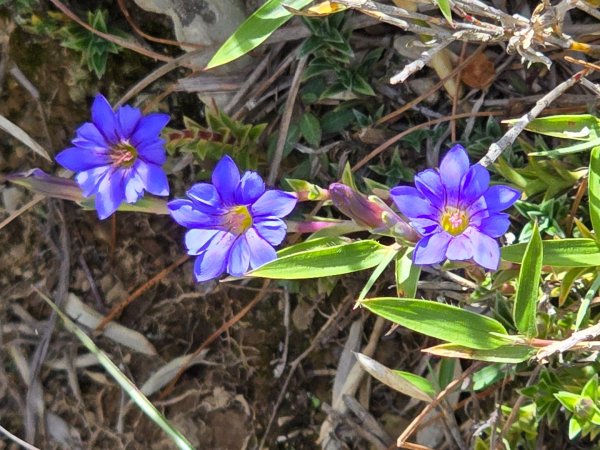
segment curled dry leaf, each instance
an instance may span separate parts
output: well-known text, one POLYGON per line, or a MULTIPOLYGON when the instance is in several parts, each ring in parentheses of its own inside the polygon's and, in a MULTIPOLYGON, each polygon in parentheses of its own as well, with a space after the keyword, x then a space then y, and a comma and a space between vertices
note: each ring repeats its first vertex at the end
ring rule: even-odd
POLYGON ((484 89, 492 83, 496 74, 493 62, 483 53, 478 53, 465 67, 461 73, 461 80, 468 86, 475 89, 484 89))

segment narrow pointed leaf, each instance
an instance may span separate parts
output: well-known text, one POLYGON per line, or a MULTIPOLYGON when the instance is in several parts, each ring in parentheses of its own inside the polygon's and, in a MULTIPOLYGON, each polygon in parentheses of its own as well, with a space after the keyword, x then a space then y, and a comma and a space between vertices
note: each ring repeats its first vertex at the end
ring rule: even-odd
POLYGON ((398 256, 396 260, 396 269, 395 273, 396 277, 396 289, 399 297, 414 298, 416 295, 417 287, 421 271, 421 267, 412 263, 412 251, 407 251, 403 254, 398 256))
MULTIPOLYGON (((592 239, 583 239, 578 238, 574 239, 545 240, 542 242, 543 250, 542 264, 557 267, 592 267, 600 265, 600 247, 596 241, 592 239)), ((502 248, 502 259, 515 263, 521 263, 526 248, 526 244, 516 244, 508 246, 502 248)))
POLYGON ((363 369, 373 377, 391 388, 403 394, 430 403, 435 394, 435 390, 429 381, 424 378, 405 372, 392 370, 373 359, 361 353, 355 353, 358 362, 363 369))
POLYGON ((597 240, 600 235, 600 147, 596 147, 591 150, 589 169, 588 191, 589 207, 590 217, 595 235, 597 240))
POLYGON ((381 275, 385 269, 390 263, 398 253, 398 249, 393 247, 388 247, 388 252, 375 269, 365 285, 361 291, 357 300, 357 303, 361 301, 365 298, 369 291, 377 280, 381 275))
POLYGON ((533 233, 530 241, 527 245, 523 258, 518 280, 517 291, 514 304, 513 313, 513 318, 518 330, 528 337, 534 337, 536 334, 536 314, 543 255, 543 249, 542 242, 536 221, 533 229, 533 233))
POLYGON ((340 245, 303 251, 279 258, 247 273, 246 276, 279 279, 301 279, 318 278, 344 274, 367 269, 379 265, 384 258, 389 257, 389 247, 384 246, 373 240, 366 240, 340 245))
POLYGON ((166 419, 136 386, 122 372, 110 359, 103 351, 99 349, 88 335, 84 332, 46 296, 37 291, 44 300, 57 314, 62 320, 66 329, 77 336, 77 337, 88 350, 95 355, 99 362, 145 414, 161 428, 180 449, 185 450, 193 450, 192 446, 184 436, 169 423, 166 419))
POLYGON ((360 304, 372 312, 402 326, 432 337, 470 348, 481 349, 493 349, 506 344, 508 342, 500 336, 508 334, 502 324, 494 319, 453 306, 426 300, 383 297, 363 300, 360 304))
POLYGON ((254 49, 263 42, 275 31, 289 20, 294 15, 282 6, 283 3, 295 9, 301 9, 312 1, 310 0, 269 0, 246 19, 228 40, 219 48, 207 65, 206 69, 214 68, 232 61, 244 55, 254 49))
POLYGON ((492 349, 474 349, 452 344, 443 344, 425 349, 422 351, 428 353, 438 356, 450 358, 458 358, 483 361, 487 362, 510 363, 518 363, 527 360, 535 353, 535 349, 531 347, 522 345, 506 345, 492 349))

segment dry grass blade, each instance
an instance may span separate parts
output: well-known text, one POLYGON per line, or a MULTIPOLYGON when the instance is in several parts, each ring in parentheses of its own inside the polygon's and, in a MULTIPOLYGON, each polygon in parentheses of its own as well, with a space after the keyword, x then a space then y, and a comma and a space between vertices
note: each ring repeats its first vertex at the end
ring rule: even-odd
POLYGON ((34 140, 23 130, 15 124, 8 120, 4 116, 0 115, 0 129, 4 130, 13 137, 47 160, 52 161, 51 157, 48 154, 45 149, 34 140))
POLYGON ((45 196, 41 195, 35 195, 33 199, 15 211, 11 214, 4 220, 0 224, 0 230, 10 223, 15 219, 31 208, 37 204, 42 200, 46 198, 45 196))
POLYGON ((40 449, 19 438, 11 433, 3 427, 0 424, 0 432, 4 435, 10 440, 16 443, 24 448, 28 450, 40 450, 40 449))
MULTIPOLYGON (((142 334, 116 323, 112 322, 105 327, 103 334, 105 337, 117 343, 125 346, 137 352, 151 356, 157 355, 156 349, 142 334)), ((89 329, 93 329, 106 318, 105 317, 84 303, 75 295, 71 293, 68 296, 67 301, 64 307, 66 313, 75 321, 89 329)))

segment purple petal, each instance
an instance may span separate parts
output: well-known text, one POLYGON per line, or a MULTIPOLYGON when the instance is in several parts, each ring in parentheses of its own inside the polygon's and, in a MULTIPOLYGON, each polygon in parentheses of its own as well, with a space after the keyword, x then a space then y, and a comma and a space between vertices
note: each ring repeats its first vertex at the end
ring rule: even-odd
POLYGON ((253 270, 271 261, 275 260, 277 256, 276 252, 272 246, 259 236, 253 228, 249 228, 243 237, 247 240, 250 250, 250 265, 253 270))
POLYGON ((448 151, 442 160, 440 166, 440 175, 442 183, 445 187, 447 196, 447 201, 453 206, 455 206, 458 199, 461 181, 469 169, 469 159, 466 150, 460 145, 455 145, 448 151))
POLYGON ((258 173, 249 171, 244 173, 240 181, 239 187, 235 194, 235 199, 238 204, 247 205, 254 203, 265 191, 265 183, 258 173))
POLYGON ((468 260, 472 258, 472 244, 468 236, 464 233, 457 236, 452 237, 447 249, 446 256, 449 260, 456 261, 468 260))
POLYGON ((432 206, 430 202, 420 194, 418 190, 412 187, 404 186, 398 186, 390 190, 390 194, 394 202, 398 208, 405 216, 410 218, 423 217, 427 217, 436 220, 439 215, 439 210, 432 206))
POLYGON ((423 238, 418 242, 413 253, 413 260, 415 264, 426 265, 440 263, 446 259, 446 251, 452 236, 446 232, 443 231, 423 238))
POLYGON ((460 204, 464 207, 468 207, 485 193, 489 186, 490 176, 488 171, 482 165, 476 164, 470 167, 466 175, 464 176, 460 190, 460 204))
POLYGON ((419 173, 415 177, 415 187, 423 197, 427 198, 431 204, 439 209, 443 209, 445 204, 445 189, 441 181, 441 178, 438 172, 432 169, 428 169, 419 173))
POLYGON ((109 166, 100 166, 95 168, 79 172, 75 175, 75 179, 81 188, 84 196, 89 197, 96 194, 100 183, 104 177, 109 176, 113 169, 109 166))
POLYGON ((233 245, 229 254, 227 268, 228 273, 234 276, 240 276, 247 272, 250 264, 250 249, 247 241, 244 236, 240 236, 233 245))
POLYGON ((136 148, 145 145, 151 144, 153 141, 157 140, 162 130, 170 120, 169 115, 160 113, 151 113, 141 118, 131 136, 130 141, 136 148))
POLYGON ((100 166, 110 165, 111 161, 110 157, 106 154, 93 151, 77 147, 71 147, 64 150, 54 157, 57 162, 64 167, 75 172, 78 172, 100 166))
POLYGON ((480 223, 477 228, 483 233, 493 238, 497 238, 505 234, 510 226, 510 215, 503 213, 497 213, 482 219, 480 223))
POLYGON ((103 95, 99 94, 95 98, 92 107, 92 120, 94 124, 109 143, 116 143, 120 140, 117 134, 117 121, 113 110, 106 98, 103 95))
POLYGON ((500 252, 498 244, 496 240, 487 235, 480 232, 473 227, 469 227, 465 232, 472 242, 473 256, 474 261, 485 268, 492 270, 496 270, 498 268, 500 260, 500 252))
POLYGON ((144 193, 145 185, 143 181, 140 177, 137 172, 130 168, 131 174, 126 178, 125 187, 125 198, 126 202, 131 204, 136 202, 142 197, 144 193))
POLYGON ((412 226, 423 236, 431 234, 437 232, 441 231, 441 228, 438 222, 429 218, 423 217, 415 218, 411 219, 410 224, 412 226))
POLYGON ((278 218, 272 217, 266 217, 268 218, 263 218, 254 222, 254 227, 260 236, 270 244, 274 246, 278 245, 282 242, 286 235, 287 227, 284 221, 278 218))
POLYGON ((197 255, 204 251, 207 247, 211 240, 219 233, 226 233, 223 231, 215 230, 195 229, 191 229, 186 233, 185 238, 185 244, 189 255, 197 255))
POLYGON ((235 193, 238 187, 240 180, 240 173, 234 161, 228 156, 224 156, 218 163, 215 168, 212 175, 212 182, 219 193, 224 204, 229 205, 233 205, 235 202, 235 193))
POLYGON ((198 282, 206 281, 218 277, 224 272, 227 265, 227 261, 231 247, 234 243, 237 237, 229 232, 223 232, 216 235, 210 242, 205 252, 199 255, 196 260, 194 266, 195 277, 198 282))
POLYGON ((176 222, 185 227, 190 228, 203 228, 208 229, 220 226, 222 219, 220 216, 213 216, 205 213, 197 209, 192 201, 188 199, 176 199, 169 202, 167 206, 171 215, 176 222))
POLYGON ((125 105, 119 108, 118 108, 115 114, 117 121, 118 127, 118 131, 121 139, 128 140, 134 131, 139 121, 142 117, 142 113, 140 109, 132 107, 128 105, 125 105))
POLYGON ((519 198, 521 193, 517 189, 504 185, 496 185, 490 187, 484 195, 488 211, 491 212, 499 212, 508 208, 514 204, 519 198))
POLYGON ((147 162, 153 163, 161 166, 166 162, 167 157, 164 145, 164 141, 162 139, 158 139, 153 143, 148 145, 144 145, 136 149, 138 152, 139 157, 147 162))
POLYGON ((278 190, 268 190, 250 206, 253 217, 260 216, 273 216, 281 218, 287 216, 293 210, 297 203, 297 198, 294 194, 278 190))
POLYGON ((76 137, 72 141, 73 145, 83 148, 108 152, 109 145, 96 126, 92 123, 86 122, 76 130, 76 137))
POLYGON ((146 191, 159 196, 167 196, 169 193, 169 187, 167 178, 165 173, 161 167, 154 164, 148 163, 138 160, 135 165, 135 170, 144 185, 146 191))
POLYGON ((188 197, 194 201, 199 209, 207 213, 216 214, 221 214, 225 213, 222 211, 223 205, 220 197, 215 186, 208 183, 197 183, 189 190, 187 192, 188 197))
POLYGON ((98 213, 98 216, 101 220, 106 218, 116 211, 125 198, 124 179, 124 171, 120 170, 115 170, 103 177, 98 186, 98 192, 95 198, 95 206, 98 213))

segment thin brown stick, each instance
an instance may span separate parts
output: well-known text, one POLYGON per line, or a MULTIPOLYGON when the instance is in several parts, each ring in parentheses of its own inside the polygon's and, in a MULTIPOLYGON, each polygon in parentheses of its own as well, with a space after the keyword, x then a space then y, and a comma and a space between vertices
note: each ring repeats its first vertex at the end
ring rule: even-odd
POLYGON ((433 86, 428 91, 394 111, 384 116, 377 121, 376 124, 382 124, 391 121, 395 119, 408 110, 430 96, 440 88, 443 84, 454 76, 460 71, 476 56, 484 50, 485 45, 480 45, 470 56, 463 61, 445 77, 441 79, 433 86))
MULTIPOLYGON (((462 62, 465 58, 466 51, 467 47, 467 43, 463 41, 460 57, 458 66, 460 69, 456 74, 455 79, 455 83, 457 87, 455 94, 453 97, 452 108, 452 115, 456 115, 458 107, 459 95, 460 95, 461 87, 460 81, 462 72, 463 65, 462 62)), ((451 142, 456 142, 456 120, 451 120, 451 142)))
POLYGON ((587 191, 588 185, 588 179, 584 177, 582 181, 579 185, 578 189, 568 216, 567 217, 566 232, 567 236, 571 236, 572 232, 574 219, 575 219, 577 210, 584 196, 587 191))
POLYGON ((134 291, 124 300, 114 307, 111 310, 95 329, 95 333, 100 333, 106 326, 109 323, 113 320, 131 303, 138 298, 151 287, 158 283, 166 276, 190 258, 187 254, 178 259, 169 266, 161 271, 134 291))
POLYGON ((125 5, 124 0, 117 0, 120 9, 123 15, 128 23, 134 31, 136 33, 141 37, 149 41, 154 42, 165 45, 181 47, 179 46, 186 46, 191 48, 200 49, 207 47, 200 44, 188 42, 180 41, 175 41, 168 39, 160 38, 152 36, 142 31, 133 20, 130 14, 125 5))
POLYGON ((46 198, 44 195, 35 195, 32 200, 27 203, 11 214, 5 219, 0 223, 0 230, 22 214, 34 206, 42 200, 46 198))
POLYGON ((282 159, 287 136, 293 113, 293 110, 295 102, 308 56, 303 56, 298 62, 291 86, 289 90, 280 124, 278 139, 274 154, 270 166, 270 170, 267 181, 268 185, 273 185, 277 177, 282 159))
POLYGON ((119 37, 97 30, 82 20, 65 5, 59 0, 50 0, 51 3, 68 17, 87 30, 101 37, 122 47, 154 59, 166 62, 172 61, 172 58, 153 51, 132 43, 119 37))
POLYGON ((504 150, 512 144, 529 123, 533 120, 556 99, 569 89, 579 82, 589 71, 589 69, 585 69, 576 73, 572 76, 558 85, 540 99, 530 111, 517 120, 511 128, 496 142, 490 145, 488 152, 479 162, 482 166, 486 167, 495 161, 501 155, 504 150))
POLYGON ((148 86, 171 71, 182 66, 192 68, 188 61, 197 55, 199 51, 193 51, 188 53, 184 54, 161 66, 149 74, 129 89, 114 106, 116 108, 124 104, 148 86))
POLYGON ((447 116, 422 123, 408 129, 392 137, 376 148, 352 167, 352 172, 356 171, 368 163, 372 159, 387 149, 407 135, 419 129, 425 128, 436 124, 446 122, 455 119, 467 118, 473 116, 482 117, 502 115, 503 113, 499 111, 495 112, 489 111, 484 111, 474 114, 471 112, 458 114, 454 116, 447 116))
MULTIPOLYGON (((510 414, 505 423, 497 440, 497 445, 495 446, 495 450, 501 450, 501 448, 504 448, 503 442, 503 438, 506 434, 514 422, 517 418, 521 407, 526 398, 522 393, 518 398, 514 405, 512 406, 510 414)), ((541 370, 542 366, 537 366, 533 371, 526 384, 526 388, 527 387, 531 386, 536 380, 541 370)))
POLYGON ((447 385, 445 389, 440 392, 433 400, 432 402, 426 405, 423 409, 404 430, 397 440, 397 446, 402 448, 405 444, 407 440, 419 427, 421 423, 429 413, 435 407, 449 394, 459 387, 462 382, 468 377, 472 375, 476 370, 480 369, 483 364, 480 362, 475 362, 468 368, 456 379, 447 385))
MULTIPOLYGON (((188 359, 188 361, 194 361, 198 355, 223 333, 231 328, 235 324, 241 320, 249 311, 265 297, 265 293, 267 293, 271 280, 265 279, 260 290, 251 301, 234 316, 223 324, 200 345, 188 359)), ((182 366, 166 388, 162 392, 158 398, 161 400, 171 393, 180 378, 187 369, 188 365, 182 365, 182 366)))

